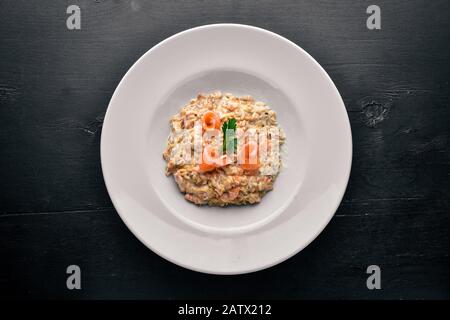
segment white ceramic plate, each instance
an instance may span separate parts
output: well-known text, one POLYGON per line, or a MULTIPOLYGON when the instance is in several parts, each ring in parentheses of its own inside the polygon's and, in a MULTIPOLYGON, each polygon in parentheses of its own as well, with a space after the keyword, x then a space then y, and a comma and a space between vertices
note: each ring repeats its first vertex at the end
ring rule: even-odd
POLYGON ((292 42, 274 33, 255 27, 232 24, 216 24, 190 29, 166 39, 143 55, 130 69, 119 84, 109 104, 102 131, 101 146, 102 169, 109 194, 116 209, 123 220, 136 237, 152 250, 169 261, 196 271, 218 274, 239 274, 263 269, 281 262, 303 249, 323 230, 334 214, 344 194, 350 173, 352 154, 351 130, 345 107, 337 89, 327 74, 311 56, 292 42), (161 158, 169 131, 168 118, 199 93, 206 93, 214 90, 249 95, 267 103, 277 113, 280 126, 285 129, 287 140, 287 155, 284 160, 286 167, 282 170, 272 190, 257 205, 225 208, 199 207, 185 201, 172 178, 164 175, 165 161, 161 158))

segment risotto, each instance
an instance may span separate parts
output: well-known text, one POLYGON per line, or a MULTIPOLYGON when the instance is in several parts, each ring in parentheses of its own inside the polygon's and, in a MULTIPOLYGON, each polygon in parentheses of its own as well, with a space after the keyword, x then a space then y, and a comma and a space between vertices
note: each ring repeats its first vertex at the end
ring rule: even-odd
POLYGON ((258 203, 267 192, 273 189, 274 182, 279 173, 282 163, 280 149, 285 142, 285 134, 278 126, 275 111, 271 110, 265 103, 256 101, 250 96, 237 97, 227 93, 214 92, 210 94, 201 94, 192 100, 170 119, 170 134, 162 157, 167 161, 166 175, 173 175, 180 190, 184 194, 185 199, 199 205, 223 206, 230 205, 241 205, 258 203))

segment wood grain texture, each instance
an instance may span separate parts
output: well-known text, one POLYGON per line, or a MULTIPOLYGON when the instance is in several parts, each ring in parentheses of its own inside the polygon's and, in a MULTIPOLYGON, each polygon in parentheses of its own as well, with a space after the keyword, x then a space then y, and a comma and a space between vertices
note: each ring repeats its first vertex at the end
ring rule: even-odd
POLYGON ((183 269, 164 260, 144 247, 126 228, 114 210, 46 214, 18 215, 0 218, 0 233, 10 235, 4 242, 3 256, 9 257, 3 261, 0 282, 3 296, 21 297, 25 294, 31 297, 48 298, 157 298, 161 299, 214 298, 415 298, 447 297, 450 288, 450 275, 448 271, 450 256, 445 250, 450 244, 446 229, 439 226, 450 224, 450 215, 439 209, 427 215, 418 212, 389 214, 397 209, 414 206, 406 200, 387 204, 383 201, 370 201, 363 203, 344 203, 328 227, 310 246, 286 262, 267 270, 250 274, 229 277, 201 274, 183 269), (78 264, 82 270, 82 291, 70 291, 65 288, 65 268, 71 264, 78 264), (382 269, 382 291, 369 291, 366 287, 366 267, 377 263, 382 269))
POLYGON ((0 221, 1 246, 0 287, 2 293, 18 297, 74 297, 197 298, 208 297, 317 298, 450 298, 450 254, 449 55, 449 1, 376 1, 382 12, 382 30, 370 31, 365 26, 369 1, 224 0, 112 1, 71 1, 81 7, 82 30, 68 31, 65 25, 67 1, 17 1, 7 0, 0 3, 0 221), (99 158, 99 147, 102 122, 111 95, 128 68, 148 49, 170 35, 194 26, 220 22, 232 22, 254 25, 279 33, 303 47, 326 69, 340 91, 347 108, 352 128, 354 151, 352 171, 346 195, 332 222, 314 243, 287 262, 268 270, 249 275, 222 278, 194 273, 172 265, 149 251, 132 236, 115 213, 103 182, 99 158), (83 270, 83 291, 74 293, 65 289, 65 266, 78 262, 83 270), (381 265, 383 273, 383 290, 375 292, 365 289, 365 268, 370 264, 381 265))

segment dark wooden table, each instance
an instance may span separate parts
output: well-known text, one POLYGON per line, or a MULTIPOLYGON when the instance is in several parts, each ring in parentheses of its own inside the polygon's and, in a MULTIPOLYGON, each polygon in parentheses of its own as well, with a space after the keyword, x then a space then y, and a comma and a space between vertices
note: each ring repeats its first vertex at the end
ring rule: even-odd
POLYGON ((450 266, 449 47, 450 13, 448 1, 294 1, 225 0, 95 1, 28 1, 5 0, 0 3, 0 287, 1 297, 30 298, 405 298, 450 298, 450 266), (334 218, 321 235, 303 251, 280 265, 252 274, 225 277, 196 273, 171 264, 150 251, 133 236, 114 210, 104 185, 99 158, 100 136, 103 118, 113 91, 129 67, 147 50, 170 35, 195 26, 221 22, 230 22, 254 25, 276 32, 299 44, 322 64, 337 86, 345 102, 352 127, 354 148, 353 167, 347 192, 334 218), (366 289, 366 267, 373 264, 381 266, 382 290, 366 289), (66 267, 72 264, 80 265, 82 290, 66 289, 66 267), (70 3, 81 7, 81 30, 67 30, 66 9, 70 3), (381 30, 368 30, 366 9, 371 3, 381 7, 381 30))

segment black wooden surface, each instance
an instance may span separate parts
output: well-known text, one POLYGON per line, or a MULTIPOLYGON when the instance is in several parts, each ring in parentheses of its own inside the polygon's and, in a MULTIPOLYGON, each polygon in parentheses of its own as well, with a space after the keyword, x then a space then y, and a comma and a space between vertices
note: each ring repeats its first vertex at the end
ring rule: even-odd
POLYGON ((229 0, 92 1, 84 0, 57 1, 1 0, 0 5, 0 291, 1 297, 30 298, 429 298, 450 298, 450 271, 449 44, 449 1, 287 1, 229 0), (278 266, 253 274, 223 277, 196 273, 166 262, 141 244, 124 225, 113 208, 103 182, 99 158, 99 147, 102 122, 110 97, 121 78, 139 56, 166 37, 190 27, 219 22, 231 22, 255 25, 278 33, 299 44, 321 63, 335 82, 346 104, 353 132, 354 153, 351 177, 345 197, 335 216, 322 234, 302 252, 278 266), (78 264, 82 271, 82 291, 66 290, 66 266, 78 264), (366 288, 366 267, 372 264, 380 265, 382 272, 382 289, 370 291, 366 288), (366 28, 366 9, 372 3, 381 7, 382 29, 371 31, 366 28), (71 3, 81 7, 81 30, 69 31, 66 27, 66 8, 71 3))

